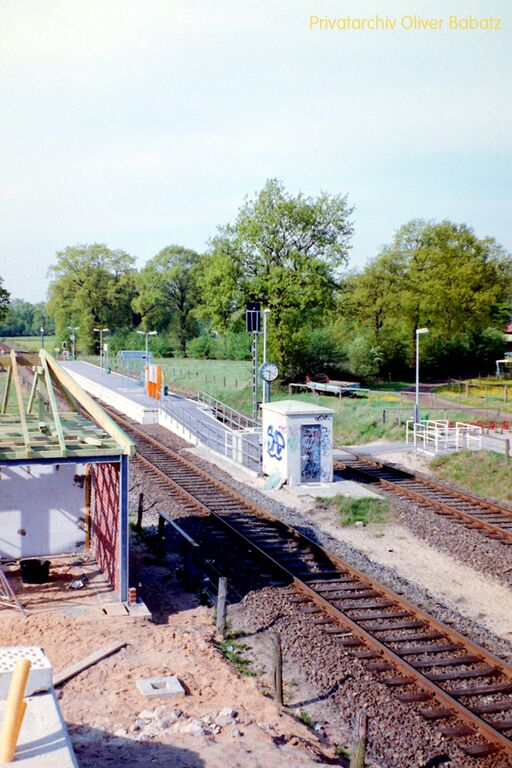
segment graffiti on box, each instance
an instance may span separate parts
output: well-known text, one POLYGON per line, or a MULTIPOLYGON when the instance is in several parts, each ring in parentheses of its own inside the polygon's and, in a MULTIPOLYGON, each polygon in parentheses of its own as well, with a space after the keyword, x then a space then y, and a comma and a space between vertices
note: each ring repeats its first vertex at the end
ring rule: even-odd
POLYGON ((267 452, 269 456, 274 458, 279 461, 281 461, 283 452, 286 444, 283 433, 278 429, 274 429, 273 425, 269 425, 267 431, 267 452))
POLYGON ((301 428, 301 478, 302 482, 317 480, 321 479, 321 438, 321 428, 318 424, 309 426, 304 425, 301 428))

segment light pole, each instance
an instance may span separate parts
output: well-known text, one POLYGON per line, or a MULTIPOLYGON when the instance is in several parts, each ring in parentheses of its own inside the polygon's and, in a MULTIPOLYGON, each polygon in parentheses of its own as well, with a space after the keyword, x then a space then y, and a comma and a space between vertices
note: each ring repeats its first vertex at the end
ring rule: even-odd
POLYGON ((137 334, 145 336, 145 353, 146 365, 148 365, 149 355, 149 336, 154 336, 158 335, 156 331, 145 332, 143 331, 137 330, 137 334))
MULTIPOLYGON (((271 310, 267 308, 263 310, 263 357, 262 364, 265 364, 267 361, 267 320, 271 310)), ((262 383, 262 402, 265 403, 269 402, 270 398, 270 382, 263 380, 262 383)))
POLYGON ((100 329, 98 328, 93 328, 93 332, 96 332, 100 334, 100 374, 104 373, 103 372, 103 333, 107 333, 111 330, 108 327, 100 329))
POLYGON ((415 425, 419 423, 420 419, 419 392, 419 336, 428 333, 428 328, 421 328, 416 330, 416 394, 415 398, 414 419, 415 425))
POLYGON ((41 326, 39 330, 40 330, 41 338, 41 348, 43 349, 45 348, 44 343, 44 334, 45 330, 43 326, 41 326))
POLYGON ((70 338, 72 345, 72 361, 76 360, 75 350, 75 346, 76 338, 75 332, 79 330, 79 326, 74 327, 68 326, 67 328, 71 331, 70 338))

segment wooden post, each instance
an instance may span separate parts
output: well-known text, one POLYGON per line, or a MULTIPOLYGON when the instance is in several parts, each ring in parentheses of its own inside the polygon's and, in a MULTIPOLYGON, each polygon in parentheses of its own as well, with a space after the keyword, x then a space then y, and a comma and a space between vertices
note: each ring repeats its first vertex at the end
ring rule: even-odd
POLYGON ((91 465, 87 464, 85 468, 85 548, 88 553, 91 547, 92 518, 91 511, 91 499, 92 495, 91 490, 92 486, 91 465))
POLYGON ((144 493, 140 491, 139 495, 137 515, 137 521, 135 527, 136 531, 140 532, 142 527, 143 509, 144 493))
POLYGON ((508 386, 505 386, 504 389, 504 397, 505 403, 508 403, 508 386))
POLYGON ((216 628, 219 634, 224 635, 226 625, 227 597, 227 577, 219 577, 218 588, 216 623, 216 628))
POLYGON ((384 408, 382 411, 382 424, 385 424, 386 422, 386 411, 384 408))
POLYGON ((511 439, 507 438, 505 440, 505 454, 507 462, 511 461, 510 460, 510 440, 511 439))
POLYGON ((465 385, 465 397, 468 398, 469 396, 469 382, 470 381, 466 380, 465 385))
POLYGON ((158 547, 160 556, 163 557, 164 553, 164 534, 165 518, 159 515, 158 526, 158 547))
POLYGON ((282 664, 282 652, 281 639, 279 633, 272 633, 273 657, 273 692, 274 700, 279 706, 283 706, 283 687, 282 664))
POLYGON ((354 746, 350 761, 350 768, 364 768, 367 742, 367 715, 363 711, 358 714, 354 732, 354 746))

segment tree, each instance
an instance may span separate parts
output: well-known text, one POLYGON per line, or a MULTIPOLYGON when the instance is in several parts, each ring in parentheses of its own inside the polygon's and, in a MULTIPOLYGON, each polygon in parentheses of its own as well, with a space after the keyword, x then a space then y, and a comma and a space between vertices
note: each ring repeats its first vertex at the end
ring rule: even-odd
POLYGON ((107 327, 114 330, 133 326, 139 319, 134 315, 131 305, 136 293, 135 280, 134 258, 122 250, 111 250, 104 244, 70 246, 56 254, 57 262, 50 268, 49 273, 52 278, 49 289, 48 311, 55 320, 57 335, 67 335, 67 325, 79 326, 82 347, 91 352, 94 347, 95 336, 93 331, 93 327, 107 327))
POLYGON ((141 314, 144 328, 161 330, 174 329, 181 353, 185 356, 187 343, 194 334, 195 324, 193 313, 197 300, 196 273, 200 256, 194 251, 174 244, 163 249, 154 258, 149 261, 137 276, 136 283, 138 294, 133 303, 134 308, 141 314))
POLYGON ((345 196, 331 196, 323 192, 316 199, 300 193, 294 197, 286 192, 281 182, 274 179, 268 181, 254 199, 245 201, 234 224, 223 226, 211 241, 209 254, 203 263, 202 288, 204 302, 213 296, 220 274, 226 274, 217 290, 219 295, 210 311, 217 323, 225 326, 235 307, 241 308, 248 300, 257 300, 270 309, 270 348, 275 359, 285 371, 294 365, 294 348, 302 324, 313 325, 324 320, 326 311, 334 305, 334 293, 341 268, 346 264, 349 244, 353 229, 349 219, 353 209, 349 207, 345 196))
POLYGON ((401 227, 390 244, 358 275, 349 277, 344 289, 345 307, 353 321, 356 332, 372 333, 368 342, 379 347, 383 361, 383 370, 389 365, 390 359, 405 350, 409 366, 413 366, 416 330, 423 325, 429 328, 429 335, 423 341, 423 364, 428 366, 429 358, 436 375, 452 366, 458 353, 469 358, 478 351, 488 329, 503 327, 510 309, 512 262, 510 256, 491 238, 478 239, 468 226, 447 221, 431 222, 416 219, 401 227))
POLYGON ((10 295, 8 291, 3 287, 3 280, 0 276, 0 321, 6 317, 8 311, 10 300, 10 295))

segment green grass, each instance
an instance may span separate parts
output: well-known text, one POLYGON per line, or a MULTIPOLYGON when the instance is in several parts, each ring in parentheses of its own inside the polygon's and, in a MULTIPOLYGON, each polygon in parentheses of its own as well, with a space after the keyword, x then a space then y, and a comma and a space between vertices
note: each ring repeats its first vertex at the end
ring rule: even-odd
POLYGON ((303 724, 310 728, 314 730, 315 726, 315 722, 313 718, 309 714, 306 710, 301 710, 299 713, 298 718, 303 724))
MULTIPOLYGON (((37 352, 41 347, 41 336, 32 336, 30 337, 1 337, 0 340, 1 341, 17 349, 21 349, 32 352, 37 352)), ((54 353, 56 341, 56 336, 45 336, 44 339, 45 348, 49 351, 54 353)))
POLYGON ((512 504, 512 463, 508 463, 504 455, 484 450, 478 452, 466 451, 435 458, 430 463, 430 468, 433 472, 435 477, 455 484, 464 490, 501 501, 512 504))
POLYGON ((344 527, 353 525, 357 522, 371 525, 388 522, 390 518, 390 507, 388 499, 366 498, 351 498, 339 495, 328 499, 319 498, 318 500, 324 508, 335 510, 339 524, 344 527))
POLYGON ((215 641, 214 645, 228 661, 234 665, 238 673, 244 676, 255 677, 257 673, 252 668, 252 661, 244 656, 245 652, 250 649, 247 644, 238 642, 235 639, 241 636, 244 632, 231 631, 227 633, 222 641, 215 641))

